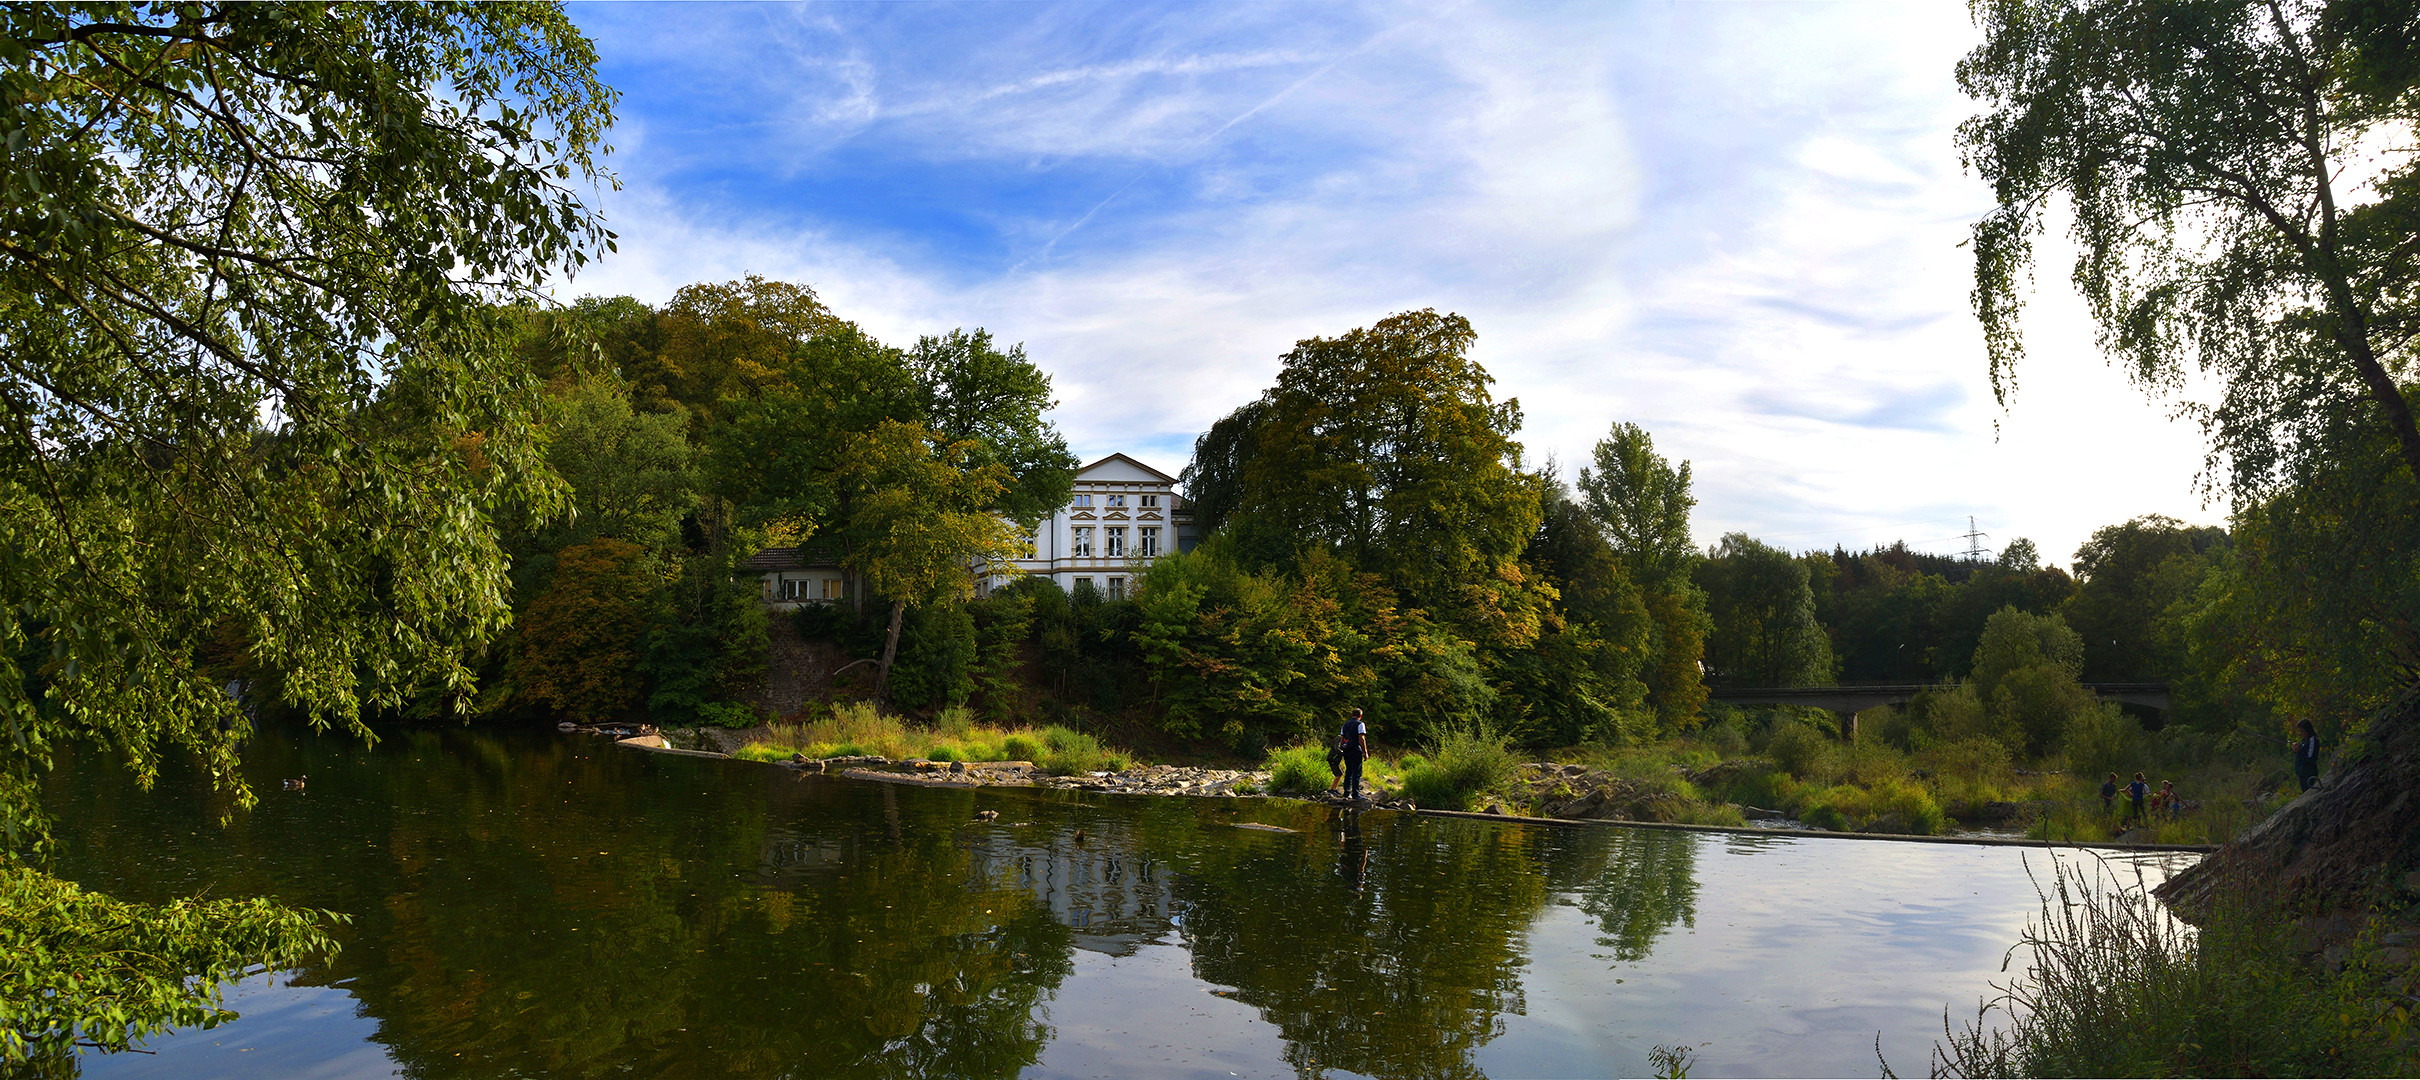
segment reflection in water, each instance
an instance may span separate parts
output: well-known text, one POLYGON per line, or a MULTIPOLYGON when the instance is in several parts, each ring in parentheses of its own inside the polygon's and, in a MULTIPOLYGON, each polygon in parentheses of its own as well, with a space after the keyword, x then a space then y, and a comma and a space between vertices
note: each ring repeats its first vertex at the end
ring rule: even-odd
POLYGON ((1678 832, 1610 829, 1596 832, 1597 848, 1574 862, 1595 866, 1597 873, 1577 883, 1576 904, 1595 919, 1602 932, 1596 943, 1610 949, 1614 960, 1630 964, 1648 957, 1658 938, 1677 923, 1696 926, 1698 837, 1678 832))
POLYGON ((1545 881, 1528 832, 1375 813, 1313 835, 1332 843, 1273 842, 1227 849, 1228 860, 1204 867, 1190 894, 1187 940, 1199 978, 1235 988, 1234 999, 1253 1005, 1287 1040, 1286 1061, 1305 1076, 1331 1068, 1393 1078, 1477 1076, 1476 1050, 1502 1031, 1498 1017, 1524 1008, 1519 973, 1525 958, 1525 928, 1545 898, 1545 881))
POLYGON ((2032 905, 2018 857, 2006 851, 1602 829, 1525 828, 1263 800, 1196 800, 906 788, 625 750, 579 737, 455 730, 395 732, 376 747, 298 732, 257 741, 244 764, 263 801, 218 828, 219 804, 194 775, 171 770, 153 794, 91 760, 67 763, 44 792, 61 826, 61 872, 90 886, 149 901, 190 894, 259 895, 352 914, 333 962, 288 974, 303 989, 248 987, 244 1021, 166 1040, 160 1056, 87 1060, 87 1075, 248 1076, 255 1060, 347 1062, 341 1075, 643 1077, 910 1076, 983 1078, 1064 1072, 1449 1076, 1639 1073, 1654 1042, 1709 1040, 1708 1073, 1865 1071, 1879 1027, 1896 1060, 1921 1060, 1944 1007, 1971 1008, 2032 905), (348 994, 362 1018, 279 1024, 307 994, 314 1010, 348 994), (1700 882, 1723 913, 1699 927, 1700 882), (308 774, 309 792, 279 792, 277 777, 308 774))

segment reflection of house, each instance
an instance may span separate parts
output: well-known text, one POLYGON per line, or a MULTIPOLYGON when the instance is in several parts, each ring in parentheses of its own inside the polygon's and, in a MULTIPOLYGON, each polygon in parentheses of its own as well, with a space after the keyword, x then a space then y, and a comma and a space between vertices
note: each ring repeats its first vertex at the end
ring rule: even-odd
POLYGON ((1075 947, 1114 956, 1132 955, 1139 946, 1161 940, 1173 927, 1176 913, 1173 873, 1141 854, 1112 849, 1104 838, 1093 846, 1070 849, 1016 844, 977 844, 972 851, 972 880, 1013 886, 1033 895, 1061 923, 1070 928, 1075 947))
POLYGON ((741 572, 756 574, 762 583, 762 599, 770 606, 787 611, 807 603, 836 603, 852 599, 850 577, 826 551, 811 547, 779 547, 764 549, 740 564, 741 572))
MULTIPOLYGON (((1113 454, 1081 469, 1069 504, 1044 521, 1029 538, 1029 556, 1014 563, 1028 574, 1047 576, 1064 589, 1093 588, 1112 598, 1124 598, 1131 572, 1163 552, 1190 550, 1197 541, 1190 504, 1175 492, 1176 479, 1123 454, 1113 454)), ((985 583, 987 587, 1006 583, 1008 577, 995 575, 985 583)))

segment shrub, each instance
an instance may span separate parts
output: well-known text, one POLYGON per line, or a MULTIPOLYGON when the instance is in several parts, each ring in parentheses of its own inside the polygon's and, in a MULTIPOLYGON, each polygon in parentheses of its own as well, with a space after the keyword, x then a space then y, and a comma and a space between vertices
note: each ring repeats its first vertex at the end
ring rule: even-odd
POLYGON ((1093 736, 1060 726, 1051 726, 1042 733, 1043 757, 1036 763, 1045 771, 1060 775, 1099 771, 1121 771, 1131 765, 1130 757, 1120 752, 1105 751, 1093 736))
POLYGON ((1833 749, 1831 740, 1802 721, 1791 719, 1776 722, 1766 742, 1765 753, 1782 769, 1795 777, 1815 776, 1833 749))
POLYGON ((709 702, 699 706, 696 711, 697 719, 704 723, 731 729, 741 729, 756 726, 762 722, 762 717, 754 707, 737 702, 709 702))
POLYGON ((1003 760, 1039 762, 1045 756, 1046 748, 1042 742, 1028 734, 1018 733, 1005 736, 1002 741, 1003 760))
POLYGON ((2098 778, 2110 773, 2123 773, 2140 767, 2143 741, 2141 727, 2114 703, 2097 703, 2089 707, 2078 709, 2067 718, 2062 740, 2069 771, 2087 778, 2098 778))
POLYGON ((1273 792, 1306 794, 1322 791, 1329 787, 1336 775, 1328 769, 1325 746, 1316 744, 1294 746, 1274 753, 1267 759, 1267 768, 1270 774, 1269 789, 1273 792))
POLYGON ((1403 790, 1418 806, 1457 810, 1469 810, 1480 795, 1504 786, 1517 764, 1504 739, 1466 730, 1448 730, 1441 736, 1429 758, 1403 771, 1403 790))
POLYGON ((1804 798, 1799 814, 1801 821, 1837 831, 1891 832, 1930 835, 1940 832, 1948 818, 1924 787, 1904 781, 1890 780, 1868 787, 1840 784, 1804 798))

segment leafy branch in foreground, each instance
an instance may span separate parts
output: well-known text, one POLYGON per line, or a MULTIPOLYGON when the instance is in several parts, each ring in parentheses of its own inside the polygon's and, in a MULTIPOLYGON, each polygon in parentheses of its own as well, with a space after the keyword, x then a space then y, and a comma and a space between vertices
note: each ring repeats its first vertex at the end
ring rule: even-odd
POLYGON ((213 1027, 236 1016, 222 1004, 224 986, 255 970, 285 967, 336 950, 325 928, 346 919, 340 914, 289 909, 264 900, 179 900, 156 906, 132 904, 89 892, 0 856, 0 1062, 66 1057, 79 1048, 121 1051, 171 1027, 213 1027))

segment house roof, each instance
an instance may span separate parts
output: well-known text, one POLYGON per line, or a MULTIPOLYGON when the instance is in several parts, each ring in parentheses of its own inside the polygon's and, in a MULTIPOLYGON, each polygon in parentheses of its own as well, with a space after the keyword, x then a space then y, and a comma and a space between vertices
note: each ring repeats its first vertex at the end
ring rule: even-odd
POLYGON ((753 571, 765 573, 815 568, 822 569, 838 568, 838 564, 828 551, 818 546, 810 545, 803 547, 774 547, 763 549, 742 562, 739 568, 744 571, 753 571))
POLYGON ((1177 478, 1169 475, 1123 453, 1114 453, 1108 456, 1084 466, 1078 472, 1079 479, 1105 465, 1115 462, 1122 462, 1155 478, 1173 484, 1177 482, 1177 478))

